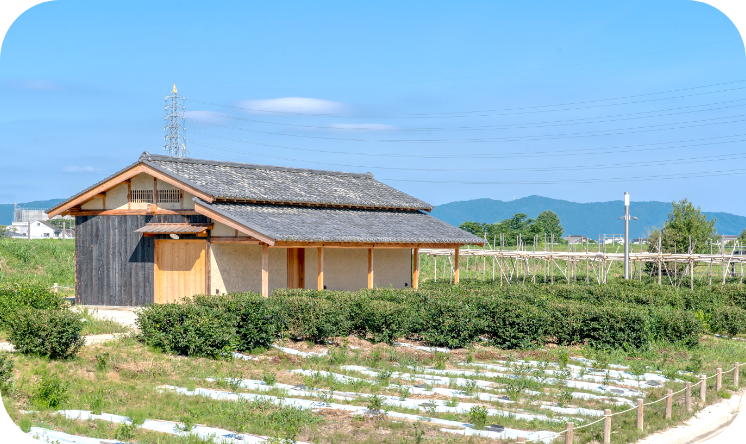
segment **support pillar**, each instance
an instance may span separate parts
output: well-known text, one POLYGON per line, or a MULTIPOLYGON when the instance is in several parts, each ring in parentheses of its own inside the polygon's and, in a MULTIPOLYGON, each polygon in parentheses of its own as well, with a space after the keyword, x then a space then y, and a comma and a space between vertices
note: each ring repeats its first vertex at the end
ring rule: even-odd
POLYGON ((605 409, 604 414, 604 418, 603 425, 604 423, 603 432, 603 444, 611 444, 610 438, 611 432, 611 409, 605 409))
POLYGON ((374 286, 374 274, 373 249, 369 247, 368 252, 368 289, 372 289, 374 286))
POLYGON ((416 290, 419 288, 419 248, 413 248, 413 265, 412 284, 412 288, 416 290))
POLYGON ((458 284, 459 282, 459 247, 455 247, 455 251, 454 256, 455 254, 454 263, 455 267, 454 274, 454 284, 458 284))
POLYGON ((574 436, 574 423, 570 422, 567 422, 566 425, 565 440, 565 444, 573 444, 574 436))
POLYGON ((644 427, 643 406, 643 399, 642 399, 637 398, 637 428, 642 431, 644 427))
POLYGON ((324 290, 324 251, 323 247, 318 247, 318 265, 317 284, 317 288, 319 291, 324 290))
POLYGON ((269 293, 269 282, 268 273, 269 263, 268 252, 269 246, 266 244, 262 244, 262 273, 261 277, 262 281, 262 297, 268 297, 269 293))
POLYGON ((672 415, 672 405, 673 391, 669 388, 666 392, 666 397, 665 418, 667 419, 671 419, 672 415))

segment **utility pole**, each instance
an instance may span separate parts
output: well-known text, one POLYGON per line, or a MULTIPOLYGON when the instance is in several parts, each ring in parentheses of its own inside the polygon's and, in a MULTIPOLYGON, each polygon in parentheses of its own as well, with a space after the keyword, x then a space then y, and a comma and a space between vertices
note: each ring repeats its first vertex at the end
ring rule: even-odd
POLYGON ((625 192, 624 198, 625 210, 625 215, 619 219, 624 219, 625 223, 624 234, 624 279, 627 280, 629 279, 629 247, 630 243, 629 234, 629 223, 630 219, 637 220, 637 217, 631 217, 629 213, 629 208, 630 202, 629 197, 629 193, 625 192))

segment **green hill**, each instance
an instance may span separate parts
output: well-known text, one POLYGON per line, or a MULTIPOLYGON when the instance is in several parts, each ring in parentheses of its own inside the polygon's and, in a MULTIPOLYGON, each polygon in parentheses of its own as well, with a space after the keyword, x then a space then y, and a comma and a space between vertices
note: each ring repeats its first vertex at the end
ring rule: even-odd
MULTIPOLYGON (((585 235, 595 240, 600 234, 622 234, 624 230, 623 222, 618 218, 624 214, 624 201, 597 202, 593 203, 578 203, 538 196, 530 196, 508 202, 490 199, 481 199, 453 202, 437 206, 432 211, 433 216, 457 226, 467 220, 483 223, 492 223, 509 217, 517 213, 525 213, 533 219, 542 211, 551 210, 559 215, 566 234, 585 235)), ((630 222, 630 235, 634 237, 645 236, 649 228, 662 226, 672 205, 666 202, 631 202, 630 213, 639 220, 630 222)), ((716 227, 719 234, 740 234, 746 227, 746 217, 722 212, 706 212, 708 219, 717 218, 716 227)))
MULTIPOLYGON (((63 201, 63 199, 50 199, 52 200, 40 201, 36 201, 16 204, 21 208, 36 208, 47 209, 58 203, 63 201)), ((11 225, 13 218, 13 214, 14 204, 0 204, 0 225, 11 225)))

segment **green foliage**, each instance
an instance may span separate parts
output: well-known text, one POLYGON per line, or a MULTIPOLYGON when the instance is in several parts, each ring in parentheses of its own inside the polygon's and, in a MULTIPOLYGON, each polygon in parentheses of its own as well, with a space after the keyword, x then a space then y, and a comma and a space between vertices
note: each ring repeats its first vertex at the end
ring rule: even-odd
POLYGON ((14 366, 14 361, 10 353, 6 352, 0 352, 0 391, 4 391, 10 387, 12 383, 13 372, 14 366))
POLYGON ((276 292, 269 301, 275 309, 283 325, 283 330, 292 337, 317 342, 323 342, 334 336, 345 336, 350 333, 351 325, 347 306, 325 298, 322 292, 308 291, 302 296, 296 296, 294 292, 290 292, 276 296, 276 292))
POLYGON ((19 428, 25 433, 29 433, 31 429, 32 425, 32 423, 31 419, 25 416, 23 417, 22 417, 18 423, 19 428))
POLYGON ((518 235, 521 235, 523 241, 531 241, 535 235, 539 235, 540 241, 544 241, 545 233, 549 242, 553 233, 555 242, 560 242, 560 238, 564 231, 559 216, 552 211, 547 210, 540 213, 536 220, 528 218, 527 214, 522 213, 518 213, 511 217, 492 224, 467 221, 459 225, 460 228, 473 234, 479 237, 486 237, 489 242, 496 238, 499 239, 501 234, 505 235, 505 246, 511 246, 516 245, 518 235))
POLYGON ((272 344, 276 337, 277 317, 274 310, 267 303, 266 299, 257 293, 230 293, 223 295, 197 295, 190 301, 199 306, 209 307, 220 311, 223 317, 227 319, 235 330, 237 349, 241 351, 249 351, 261 348, 265 348, 272 344))
POLYGON ((423 300, 423 322, 422 329, 419 333, 428 344, 435 346, 443 346, 451 348, 459 348, 464 347, 477 340, 479 336, 484 330, 485 325, 484 318, 480 317, 475 306, 457 297, 445 297, 438 295, 433 295, 423 300))
POLYGON ((113 438, 114 440, 128 442, 133 439, 134 435, 134 430, 136 429, 136 425, 133 423, 122 422, 118 428, 116 429, 113 438))
POLYGON ((42 409, 57 409, 65 403, 68 397, 68 383, 64 381, 55 373, 45 373, 35 388, 31 397, 31 402, 35 408, 42 409))
POLYGON ((8 339, 13 345, 16 351, 26 354, 34 354, 48 357, 52 359, 62 359, 74 356, 84 344, 85 340, 81 333, 83 326, 79 313, 69 310, 44 310, 32 308, 22 308, 11 314, 6 323, 8 330, 8 339))
POLYGON ((488 412, 486 406, 473 406, 469 412, 469 420, 472 425, 478 430, 483 430, 486 425, 488 417, 488 412))
POLYGON ((746 332, 746 310, 738 307, 730 306, 723 306, 713 310, 709 318, 709 323, 711 330, 715 333, 722 333, 734 336, 740 333, 746 332))
POLYGON ((234 316, 226 316, 223 310, 213 307, 186 302, 182 303, 154 304, 150 305, 138 311, 136 323, 140 331, 138 338, 146 344, 160 349, 166 352, 189 356, 200 356, 217 358, 227 351, 235 350, 236 340, 236 335, 233 323, 234 316))
POLYGON ((75 243, 71 240, 66 241, 45 239, 34 240, 18 239, 8 239, 0 237, 0 282, 17 282, 32 283, 50 287, 56 282, 63 286, 73 286, 75 282, 74 267, 75 243))
POLYGON ((694 253, 709 253, 709 242, 718 235, 715 226, 716 218, 708 221, 706 215, 701 213, 700 207, 696 207, 686 199, 677 202, 672 202, 672 209, 662 229, 653 229, 648 235, 648 252, 658 252, 658 244, 660 239, 662 251, 668 253, 676 251, 680 253, 689 251, 691 238, 694 253))
POLYGON ((62 295, 53 293, 44 285, 36 283, 16 282, 9 282, 5 283, 0 283, 0 328, 5 328, 7 319, 20 309, 28 308, 41 309, 50 309, 54 310, 61 309, 65 304, 65 300, 62 295))

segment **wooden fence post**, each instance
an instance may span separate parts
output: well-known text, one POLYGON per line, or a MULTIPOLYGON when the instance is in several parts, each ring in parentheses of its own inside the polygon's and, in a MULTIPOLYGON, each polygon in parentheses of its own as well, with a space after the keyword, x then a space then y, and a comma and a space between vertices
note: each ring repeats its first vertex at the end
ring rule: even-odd
POLYGON ((604 423, 603 440, 603 444, 610 444, 611 422, 611 409, 605 409, 604 414, 604 423))
POLYGON ((572 422, 568 422, 566 423, 565 444, 573 444, 574 434, 574 429, 573 431, 574 423, 572 422))
POLYGON ((517 443, 524 443, 526 442, 526 438, 524 437, 518 437, 517 439, 517 443))
POLYGON ((700 375, 700 400, 703 406, 705 405, 706 401, 706 375, 700 375))
POLYGON ((686 410, 690 413, 692 409, 691 402, 691 382, 686 382, 685 393, 685 402, 686 410))
POLYGON ((58 293, 58 283, 54 283, 53 287, 53 291, 54 293, 58 293))
POLYGON ((643 430, 644 425, 643 410, 643 399, 638 398, 637 401, 637 427, 639 430, 643 430))
POLYGON ((738 362, 737 361, 734 365, 734 379, 733 377, 734 383, 734 385, 737 389, 739 386, 739 379, 740 367, 740 363, 738 362))
POLYGON ((665 418, 667 419, 671 419, 672 415, 672 405, 673 391, 669 388, 666 392, 666 403, 665 418))
POLYGON ((716 371, 716 392, 720 391, 722 387, 722 368, 717 368, 716 371))

